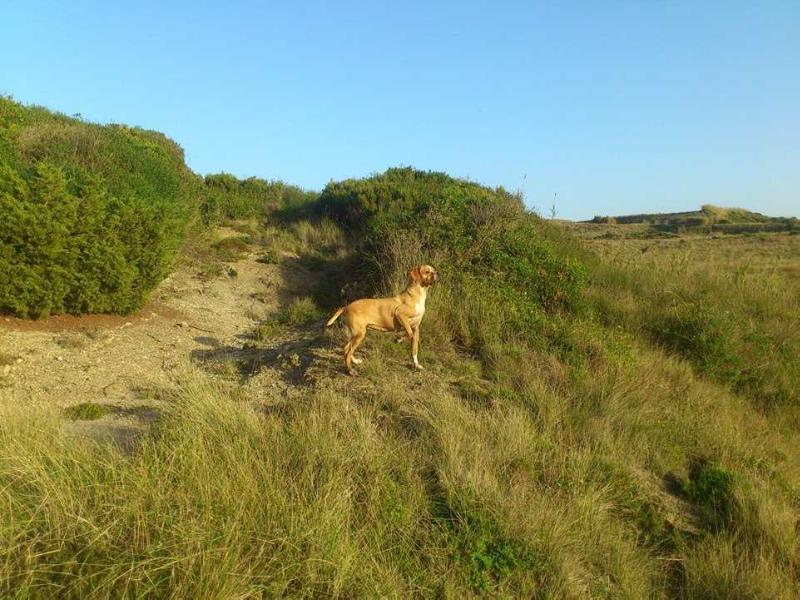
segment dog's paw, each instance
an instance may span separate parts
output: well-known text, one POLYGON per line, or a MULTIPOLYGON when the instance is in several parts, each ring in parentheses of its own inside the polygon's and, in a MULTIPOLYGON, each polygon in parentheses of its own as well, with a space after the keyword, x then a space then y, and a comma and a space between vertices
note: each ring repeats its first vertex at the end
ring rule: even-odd
POLYGON ((414 363, 414 369, 419 370, 424 370, 424 368, 421 364, 417 363, 414 363))
POLYGON ((363 358, 359 358, 353 357, 352 360, 353 364, 354 364, 358 365, 362 363, 364 359, 363 358))
POLYGON ((349 370, 348 371, 348 375, 352 377, 356 377, 357 375, 357 371, 356 373, 355 369, 351 369, 349 370))

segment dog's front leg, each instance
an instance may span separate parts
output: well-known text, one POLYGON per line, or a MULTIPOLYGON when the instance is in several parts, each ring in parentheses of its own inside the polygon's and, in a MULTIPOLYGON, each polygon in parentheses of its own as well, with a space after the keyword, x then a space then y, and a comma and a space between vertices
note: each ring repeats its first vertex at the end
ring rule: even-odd
POLYGON ((412 357, 413 363, 415 368, 421 370, 423 369, 422 365, 418 362, 418 354, 420 334, 420 324, 417 324, 413 330, 412 347, 412 357))
POLYGON ((406 316, 398 312, 397 316, 397 320, 403 328, 406 334, 406 338, 411 339, 412 341, 412 357, 415 368, 421 368, 417 360, 418 333, 418 325, 416 328, 412 328, 410 322, 406 316))

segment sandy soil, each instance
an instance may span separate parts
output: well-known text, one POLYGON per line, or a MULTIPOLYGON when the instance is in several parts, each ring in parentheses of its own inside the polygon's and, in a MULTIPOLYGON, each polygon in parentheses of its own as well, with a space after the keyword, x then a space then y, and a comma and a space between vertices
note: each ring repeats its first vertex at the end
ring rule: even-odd
POLYGON ((149 303, 139 312, 126 316, 100 315, 77 317, 64 315, 34 322, 0 316, 0 389, 15 402, 42 400, 64 407, 92 401, 109 407, 112 413, 97 421, 76 421, 71 428, 98 437, 110 436, 125 444, 157 418, 157 404, 150 391, 168 385, 177 375, 198 367, 241 379, 242 385, 253 386, 259 396, 283 397, 296 392, 296 383, 285 375, 295 359, 292 346, 308 347, 308 340, 275 340, 255 347, 249 334, 260 320, 277 310, 280 302, 305 289, 310 275, 299 267, 294 269, 258 262, 259 249, 254 247, 248 255, 226 266, 222 275, 205 282, 191 265, 177 270, 158 287, 149 303))
POLYGON ((280 284, 280 277, 275 266, 258 263, 254 254, 232 264, 237 276, 225 274, 209 282, 200 281, 189 268, 178 271, 163 281, 145 309, 126 317, 105 315, 81 317, 62 316, 33 322, 7 318, 1 318, 3 365, 0 369, 5 387, 11 387, 17 397, 49 397, 55 404, 67 405, 90 401, 126 400, 140 388, 166 383, 175 370, 188 364, 198 351, 216 347, 241 345, 241 338, 261 318, 276 307, 276 294, 268 292, 280 284))

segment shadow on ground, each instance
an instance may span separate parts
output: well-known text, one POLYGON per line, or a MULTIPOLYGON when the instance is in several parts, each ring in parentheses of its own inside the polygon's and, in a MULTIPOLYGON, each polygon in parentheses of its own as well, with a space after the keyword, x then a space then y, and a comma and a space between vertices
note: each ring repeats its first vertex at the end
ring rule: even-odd
POLYGON ((318 321, 302 326, 278 326, 272 339, 258 340, 253 330, 240 332, 234 337, 242 343, 223 344, 216 338, 205 336, 196 337, 195 341, 207 347, 191 351, 191 360, 206 370, 219 375, 237 377, 243 384, 269 368, 285 383, 291 385, 309 385, 316 379, 339 375, 344 372, 340 354, 341 341, 337 333, 325 330, 325 321, 335 309, 366 293, 367 285, 357 285, 360 262, 354 255, 328 258, 324 248, 307 254, 283 256, 278 264, 281 284, 276 291, 279 311, 284 311, 296 298, 309 297, 325 316, 318 321))
POLYGON ((318 253, 309 253, 297 256, 287 256, 278 264, 283 284, 278 291, 278 299, 280 307, 287 307, 296 297, 309 296, 319 308, 325 312, 332 311, 360 297, 368 296, 370 287, 361 275, 364 266, 357 257, 352 255, 324 260, 318 253))
POLYGON ((253 341, 252 335, 244 334, 240 337, 251 340, 240 346, 229 346, 217 345, 207 349, 192 350, 191 359, 205 369, 215 373, 236 375, 243 383, 252 378, 257 376, 266 368, 273 370, 285 383, 293 385, 305 385, 324 373, 334 375, 339 364, 337 346, 330 337, 319 330, 319 324, 299 329, 295 328, 281 333, 296 335, 288 339, 276 339, 260 344, 253 341))

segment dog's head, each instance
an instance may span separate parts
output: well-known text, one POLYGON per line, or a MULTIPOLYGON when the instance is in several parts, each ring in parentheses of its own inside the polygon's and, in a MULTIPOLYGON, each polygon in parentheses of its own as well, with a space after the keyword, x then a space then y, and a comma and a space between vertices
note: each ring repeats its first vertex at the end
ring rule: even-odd
POLYGON ((439 274, 431 265, 419 265, 412 269, 409 274, 411 280, 424 287, 428 287, 439 280, 439 274))

